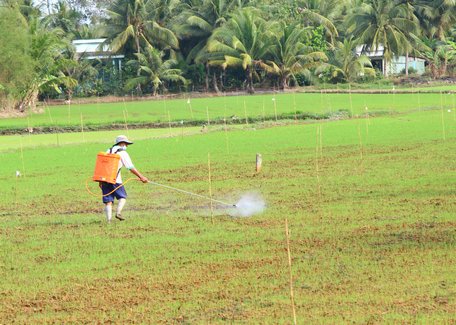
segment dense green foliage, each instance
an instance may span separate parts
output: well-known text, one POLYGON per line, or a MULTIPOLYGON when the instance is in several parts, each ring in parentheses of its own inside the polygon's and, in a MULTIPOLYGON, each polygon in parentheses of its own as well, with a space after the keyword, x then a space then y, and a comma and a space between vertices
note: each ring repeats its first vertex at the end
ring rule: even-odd
MULTIPOLYGON (((195 0, 191 1, 123 0, 104 2, 89 0, 61 0, 46 7, 37 7, 30 1, 0 0, 3 16, 17 17, 11 20, 2 20, 2 40, 0 63, 8 62, 8 66, 0 71, 0 98, 3 108, 13 107, 22 110, 34 106, 38 98, 68 98, 98 95, 153 94, 200 90, 219 92, 242 89, 252 94, 258 87, 279 89, 325 82, 360 82, 371 81, 381 77, 381 72, 375 71, 368 57, 357 53, 360 48, 365 52, 384 48, 386 64, 396 55, 426 58, 429 75, 435 78, 454 76, 456 67, 456 5, 454 1, 357 0, 297 1, 261 0, 195 0), (126 55, 120 72, 111 66, 109 60, 88 60, 74 52, 71 40, 103 37, 114 53, 126 55), (17 37, 7 36, 17 32, 17 37)), ((407 59, 404 74, 415 71, 407 66, 407 59)))
POLYGON ((23 18, 18 12, 8 8, 0 7, 0 72, 0 103, 1 107, 7 107, 27 89, 28 84, 34 76, 31 72, 34 68, 34 62, 27 52, 30 45, 30 38, 27 32, 26 25, 23 18))

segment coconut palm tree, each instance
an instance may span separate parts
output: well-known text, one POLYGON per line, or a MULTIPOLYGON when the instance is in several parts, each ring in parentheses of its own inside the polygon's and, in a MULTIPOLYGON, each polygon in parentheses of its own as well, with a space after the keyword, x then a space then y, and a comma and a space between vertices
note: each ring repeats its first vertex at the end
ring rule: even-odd
POLYGON ((186 80, 182 75, 182 70, 173 67, 177 66, 177 61, 173 59, 164 59, 165 53, 156 49, 151 46, 147 46, 142 53, 135 53, 136 59, 128 62, 127 65, 134 66, 137 70, 137 76, 126 81, 126 89, 129 90, 133 89, 139 85, 147 87, 147 86, 151 85, 154 97, 156 96, 159 89, 166 90, 166 82, 179 82, 186 85, 186 80))
POLYGON ((342 80, 351 82, 362 76, 368 76, 375 77, 375 72, 369 59, 366 55, 357 55, 356 48, 357 43, 351 37, 350 39, 346 39, 342 42, 338 42, 334 50, 329 55, 329 62, 321 65, 316 69, 315 74, 318 75, 325 75, 334 80, 342 80))
POLYGON ((428 64, 428 67, 434 79, 439 78, 446 75, 448 71, 448 66, 453 66, 456 62, 456 43, 449 41, 441 41, 437 39, 424 37, 424 41, 428 48, 428 50, 420 52, 426 60, 428 64))
POLYGON ((155 46, 158 44, 163 45, 168 48, 174 49, 178 49, 178 40, 174 33, 169 29, 161 25, 155 19, 153 9, 161 2, 150 0, 116 0, 107 11, 108 18, 106 21, 105 33, 107 37, 107 41, 111 46, 112 50, 116 52, 128 46, 129 42, 133 42, 133 47, 137 54, 141 53, 141 46, 155 46))
POLYGON ((329 40, 330 44, 334 44, 336 39, 339 34, 336 25, 340 20, 341 14, 343 7, 344 1, 340 0, 329 0, 325 1, 315 0, 305 0, 299 2, 299 11, 303 17, 304 23, 310 26, 315 24, 323 26, 326 32, 326 34, 329 40))
POLYGON ((387 63, 391 62, 394 55, 399 55, 407 52, 412 46, 412 40, 417 39, 418 27, 418 20, 411 18, 408 14, 407 7, 403 4, 387 0, 368 0, 358 8, 355 8, 349 17, 348 24, 348 32, 352 34, 357 40, 360 45, 363 45, 364 50, 371 50, 376 51, 383 45, 385 60, 387 63))
POLYGON ((271 51, 272 33, 268 28, 268 24, 262 19, 254 9, 248 8, 244 8, 233 15, 226 24, 215 30, 208 42, 207 48, 212 58, 210 58, 210 64, 218 65, 225 69, 229 67, 241 67, 244 69, 246 78, 246 88, 249 93, 254 93, 253 80, 255 78, 259 79, 256 69, 264 67, 264 61, 266 54, 271 51))
POLYGON ((296 74, 301 73, 309 72, 309 69, 317 66, 322 62, 327 61, 327 57, 324 52, 314 51, 311 47, 306 45, 306 40, 310 38, 310 30, 304 28, 298 24, 293 24, 286 26, 285 23, 279 23, 274 34, 278 36, 273 38, 273 46, 271 46, 270 60, 266 60, 262 66, 267 72, 278 76, 282 90, 288 87, 290 78, 295 78, 296 74))
POLYGON ((445 41, 447 32, 456 24, 456 0, 434 0, 430 1, 418 0, 414 3, 416 14, 419 18, 419 20, 424 34, 429 38, 437 38, 438 40, 445 41))
POLYGON ((47 29, 44 23, 38 17, 30 18, 28 23, 29 29, 29 33, 31 37, 30 54, 35 63, 35 68, 33 73, 34 77, 27 90, 24 95, 21 106, 23 110, 28 106, 34 108, 40 91, 48 89, 53 89, 57 92, 61 91, 59 86, 64 85, 68 88, 73 88, 77 85, 77 81, 73 78, 64 74, 59 68, 61 66, 58 62, 64 59, 64 50, 68 45, 67 39, 65 40, 63 31, 59 28, 47 29))
POLYGON ((59 0, 54 6, 55 11, 49 15, 44 18, 45 24, 50 28, 60 28, 65 34, 69 38, 73 38, 82 24, 81 25, 81 21, 83 17, 82 13, 79 12, 70 7, 66 1, 59 0))
MULTIPOLYGON (((207 48, 207 41, 215 29, 224 25, 232 13, 242 7, 243 3, 236 0, 194 0, 185 6, 173 25, 175 31, 182 43, 182 50, 186 52, 186 60, 188 64, 194 62, 204 64, 206 71, 206 76, 205 80, 206 92, 209 88, 210 66, 209 62, 211 57, 214 59, 214 56, 209 54, 207 48)), ((215 89, 218 89, 215 76, 213 79, 215 89)))

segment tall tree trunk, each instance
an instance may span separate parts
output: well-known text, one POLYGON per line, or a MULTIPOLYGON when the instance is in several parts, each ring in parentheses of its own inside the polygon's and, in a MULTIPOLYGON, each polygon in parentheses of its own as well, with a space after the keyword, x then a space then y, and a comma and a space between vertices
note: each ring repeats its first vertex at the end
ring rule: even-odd
POLYGON ((447 70, 448 62, 447 58, 445 56, 441 71, 441 76, 445 76, 447 74, 447 70))
POLYGON ((438 69, 434 63, 431 63, 430 65, 431 73, 433 77, 433 79, 436 79, 438 76, 438 69))
POLYGON ((280 86, 281 90, 285 90, 287 87, 288 89, 287 78, 284 76, 283 75, 280 79, 280 86))
POLYGON ((32 111, 35 111, 36 107, 36 103, 38 99, 39 91, 38 89, 34 87, 33 89, 29 90, 25 96, 18 104, 16 108, 21 112, 25 112, 25 111, 29 106, 32 111))
MULTIPOLYGON (((141 53, 139 40, 139 36, 137 35, 136 34, 135 41, 137 50, 137 54, 139 55, 141 53)), ((138 84, 136 88, 138 95, 140 95, 142 90, 140 84, 138 84)), ((137 77, 139 77, 141 72, 139 68, 137 72, 137 77)), ((138 55, 138 60, 139 60, 139 56, 138 55)))
POLYGON ((386 65, 386 60, 383 58, 381 62, 382 62, 382 72, 385 77, 387 76, 386 65))
POLYGON ((208 62, 206 62, 205 67, 206 71, 205 80, 205 91, 208 92, 209 90, 209 80, 210 70, 210 66, 208 62))
POLYGON ((223 91, 224 88, 223 75, 223 69, 220 73, 220 87, 223 91))
POLYGON ((253 80, 253 74, 252 69, 249 65, 246 70, 247 86, 247 91, 249 94, 253 94, 254 93, 253 80))
POLYGON ((216 93, 219 93, 220 92, 217 84, 217 79, 216 72, 214 72, 213 75, 213 87, 216 93))

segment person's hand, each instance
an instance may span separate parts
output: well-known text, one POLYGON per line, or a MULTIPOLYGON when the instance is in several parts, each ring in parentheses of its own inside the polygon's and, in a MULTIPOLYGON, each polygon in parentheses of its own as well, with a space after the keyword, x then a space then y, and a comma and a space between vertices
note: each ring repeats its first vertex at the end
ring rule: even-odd
POLYGON ((147 178, 143 176, 141 178, 140 176, 140 181, 144 183, 148 183, 149 182, 148 178, 147 178))

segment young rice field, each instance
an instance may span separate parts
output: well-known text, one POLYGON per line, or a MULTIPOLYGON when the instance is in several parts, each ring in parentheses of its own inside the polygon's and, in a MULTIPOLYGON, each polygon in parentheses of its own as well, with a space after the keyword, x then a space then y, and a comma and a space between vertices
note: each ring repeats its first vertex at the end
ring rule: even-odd
MULTIPOLYGON (((121 121, 121 129, 112 131, 16 135, 2 136, 0 143, 0 275, 0 323, 195 323, 292 324, 295 310, 297 324, 388 323, 451 324, 456 322, 456 184, 455 180, 456 114, 452 94, 390 95, 328 94, 324 93, 228 97, 167 101, 51 107, 41 114, 19 119, 1 119, 1 129, 49 125, 79 125, 82 115, 83 123, 98 125, 121 121), (96 154, 107 149, 117 134, 126 134, 136 142, 128 150, 136 167, 153 181, 200 194, 235 203, 243 194, 254 193, 263 197, 268 208, 261 214, 243 218, 230 216, 231 211, 216 203, 212 210, 208 201, 152 185, 130 182, 126 185, 129 197, 123 214, 128 220, 106 223, 100 198, 86 192, 86 180, 92 175, 96 154), (128 123, 191 119, 190 104, 195 119, 209 120, 209 126, 188 128, 176 125, 159 129, 130 129, 128 123), (340 109, 352 111, 353 117, 318 120, 275 120, 275 111, 292 114, 296 111, 314 113, 334 112, 340 109), (263 102, 265 120, 234 125, 210 124, 211 118, 263 116, 263 102), (263 169, 255 174, 255 155, 262 153, 263 169), (289 251, 285 227, 287 222, 289 230, 289 251)), ((97 184, 89 181, 88 188, 98 193, 97 184)))

